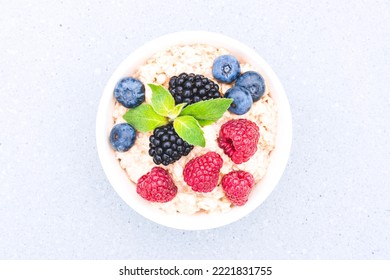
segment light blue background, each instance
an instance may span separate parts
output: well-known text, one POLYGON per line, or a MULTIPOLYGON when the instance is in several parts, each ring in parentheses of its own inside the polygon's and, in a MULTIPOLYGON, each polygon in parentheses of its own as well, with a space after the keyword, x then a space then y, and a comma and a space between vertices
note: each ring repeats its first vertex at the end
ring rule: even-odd
POLYGON ((0 258, 7 259, 317 259, 390 259, 390 133, 390 69, 390 5, 388 1, 140 1, 2 1, 0 15, 0 258), (252 46, 274 69, 284 85, 291 104, 294 133, 292 151, 288 166, 278 186, 262 206, 239 222, 215 230, 192 232, 176 230, 157 225, 138 215, 121 200, 107 181, 98 159, 95 143, 95 118, 100 95, 107 80, 119 63, 133 50, 151 39, 169 32, 194 29, 220 32, 252 46))

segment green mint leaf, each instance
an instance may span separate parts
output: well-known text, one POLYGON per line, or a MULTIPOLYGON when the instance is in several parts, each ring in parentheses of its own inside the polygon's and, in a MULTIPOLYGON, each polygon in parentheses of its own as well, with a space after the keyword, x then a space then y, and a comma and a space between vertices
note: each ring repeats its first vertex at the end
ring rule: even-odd
POLYGON ((203 127, 206 126, 210 125, 217 121, 218 120, 205 120, 199 119, 197 120, 199 124, 199 125, 203 127))
POLYGON ((186 104, 187 103, 182 103, 177 105, 168 113, 168 117, 171 119, 175 119, 181 112, 183 108, 186 104))
POLYGON ((203 133, 203 131, 195 118, 191 116, 183 116, 176 118, 173 123, 174 128, 177 134, 184 140, 190 144, 198 146, 205 147, 205 139, 203 133))
POLYGON ((192 116, 198 120, 213 120, 215 121, 222 117, 222 116, 230 106, 234 99, 226 98, 219 98, 217 99, 213 99, 202 101, 189 105, 185 108, 181 112, 180 116, 192 116))
POLYGON ((165 117, 168 116, 169 112, 173 110, 175 106, 175 102, 173 97, 172 96, 169 91, 162 86, 160 85, 148 84, 152 91, 152 93, 151 104, 155 112, 160 115, 165 117))
POLYGON ((137 130, 142 132, 146 132, 151 131, 160 126, 162 126, 168 123, 168 118, 161 116, 154 111, 151 105, 147 104, 143 104, 133 109, 129 109, 123 116, 124 119, 137 130))

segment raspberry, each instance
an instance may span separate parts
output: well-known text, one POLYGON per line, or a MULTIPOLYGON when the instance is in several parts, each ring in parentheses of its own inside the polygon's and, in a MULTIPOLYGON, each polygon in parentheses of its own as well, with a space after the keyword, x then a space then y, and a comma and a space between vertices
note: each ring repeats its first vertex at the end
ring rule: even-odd
POLYGON ((239 164, 247 161, 255 154, 257 150, 257 146, 260 136, 259 129, 257 125, 253 122, 245 119, 234 119, 236 120, 231 120, 222 125, 219 133, 218 142, 219 147, 223 149, 224 153, 228 155, 234 163, 239 164))
POLYGON ((222 187, 227 197, 233 204, 237 206, 241 206, 245 204, 248 200, 249 195, 254 184, 254 180, 253 176, 249 173, 244 171, 233 171, 223 176, 222 181, 222 187))
POLYGON ((208 153, 193 159, 188 162, 185 167, 183 173, 184 179, 187 184, 192 187, 192 190, 199 192, 211 192, 215 188, 218 183, 220 169, 222 169, 223 161, 220 155, 215 152, 208 152, 208 153))
POLYGON ((138 180, 137 185, 137 192, 140 196, 149 201, 154 202, 167 202, 171 200, 176 196, 177 192, 177 188, 174 184, 172 179, 167 171, 160 167, 153 167, 151 171, 144 175, 138 180))

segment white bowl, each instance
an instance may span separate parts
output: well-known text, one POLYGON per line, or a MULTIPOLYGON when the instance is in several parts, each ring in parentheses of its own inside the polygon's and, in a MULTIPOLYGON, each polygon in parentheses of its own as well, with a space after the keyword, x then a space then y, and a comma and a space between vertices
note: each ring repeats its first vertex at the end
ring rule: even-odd
POLYGON ((282 175, 288 160, 292 138, 292 124, 290 108, 285 92, 277 76, 266 62, 252 49, 242 43, 221 34, 201 31, 189 31, 169 34, 158 38, 147 43, 130 54, 117 68, 109 80, 103 92, 98 110, 96 127, 97 147, 102 166, 111 184, 122 199, 132 208, 143 216, 157 223, 177 229, 194 230, 210 229, 229 224, 242 218, 262 204, 275 187, 282 175), (121 78, 131 75, 153 54, 175 45, 193 44, 201 43, 224 48, 228 50, 235 56, 252 64, 264 77, 278 108, 278 118, 275 150, 271 153, 271 161, 266 174, 253 190, 250 195, 249 201, 243 206, 233 208, 230 212, 221 214, 198 214, 190 216, 179 214, 168 214, 152 206, 137 194, 135 185, 131 182, 117 160, 109 142, 108 137, 113 124, 112 116, 114 105, 113 91, 116 84, 121 78))

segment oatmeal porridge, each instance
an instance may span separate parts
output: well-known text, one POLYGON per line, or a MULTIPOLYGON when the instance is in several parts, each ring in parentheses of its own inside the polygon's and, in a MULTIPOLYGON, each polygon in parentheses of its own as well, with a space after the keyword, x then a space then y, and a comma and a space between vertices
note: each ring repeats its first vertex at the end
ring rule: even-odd
MULTIPOLYGON (((259 101, 253 103, 250 110, 241 116, 226 111, 221 118, 214 123, 203 127, 204 137, 206 141, 205 147, 195 146, 189 154, 164 167, 171 177, 177 188, 177 194, 173 199, 165 203, 151 202, 152 205, 168 213, 180 213, 188 215, 199 213, 228 212, 234 205, 226 196, 221 184, 222 176, 232 171, 245 171, 253 175, 255 185, 262 179, 266 172, 270 161, 270 156, 275 146, 275 140, 277 116, 277 107, 265 82, 265 91, 259 101), (222 125, 229 121, 244 118, 251 121, 258 126, 260 136, 257 146, 257 150, 248 161, 237 164, 220 148, 217 141, 219 132, 222 125), (183 171, 187 163, 210 151, 218 153, 224 161, 219 174, 218 185, 210 192, 196 192, 186 183, 183 177, 183 171)), ((194 73, 203 75, 219 85, 219 91, 223 94, 234 85, 223 83, 215 79, 212 72, 213 63, 217 57, 228 54, 227 50, 203 44, 176 46, 164 51, 155 53, 132 75, 146 85, 151 83, 168 88, 170 77, 177 76, 182 73, 194 73)), ((153 132, 137 132, 137 137, 132 148, 124 152, 115 152, 120 165, 128 175, 130 181, 136 185, 140 178, 156 166, 149 154, 149 139, 153 132)), ((116 101, 113 116, 113 124, 125 123, 123 116, 129 110, 116 101)), ((259 71, 251 66, 250 62, 240 61, 241 72, 252 71, 259 71)), ((145 103, 151 103, 152 92, 149 87, 145 85, 145 103)))

